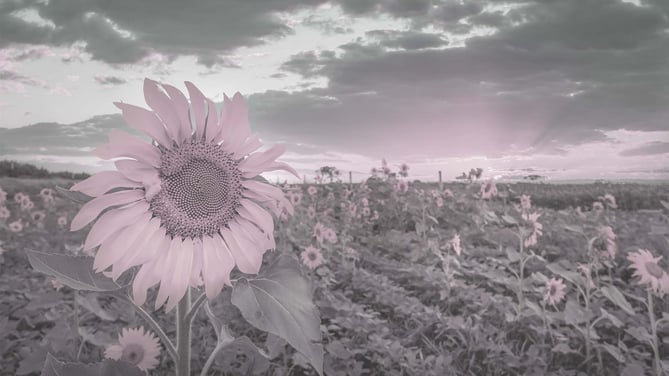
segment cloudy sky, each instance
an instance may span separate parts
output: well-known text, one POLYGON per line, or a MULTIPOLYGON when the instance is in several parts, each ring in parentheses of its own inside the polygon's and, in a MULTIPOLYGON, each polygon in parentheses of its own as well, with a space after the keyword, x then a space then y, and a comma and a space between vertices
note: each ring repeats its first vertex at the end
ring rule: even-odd
POLYGON ((92 148, 105 141, 109 129, 126 127, 113 101, 121 101, 146 107, 141 89, 144 76, 185 89, 183 81, 191 81, 216 102, 239 91, 247 98, 252 131, 258 131, 265 143, 286 142, 289 151, 282 158, 310 178, 318 166, 333 165, 361 180, 385 157, 395 170, 401 163, 409 163, 411 178, 435 180, 439 169, 447 180, 472 167, 484 167, 484 176, 508 177, 536 173, 555 179, 602 178, 669 178, 669 0, 464 0, 273 0, 141 0, 1 0, 0 13, 0 158, 28 161, 57 170, 94 171, 110 167, 91 155, 92 148))

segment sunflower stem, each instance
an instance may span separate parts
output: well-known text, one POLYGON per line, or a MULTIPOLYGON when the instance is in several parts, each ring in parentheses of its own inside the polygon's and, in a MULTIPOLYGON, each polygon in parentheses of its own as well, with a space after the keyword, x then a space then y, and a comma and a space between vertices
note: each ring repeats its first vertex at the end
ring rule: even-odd
POLYGON ((203 292, 193 303, 190 309, 185 318, 189 324, 191 324, 198 312, 201 307, 206 300, 206 294, 203 292))
POLYGON ((177 346, 177 359, 176 376, 190 376, 191 335, 191 323, 188 319, 188 314, 191 307, 190 288, 188 288, 185 294, 178 304, 176 310, 177 346))
POLYGON ((660 362, 659 351, 659 346, 657 338, 656 324, 656 320, 654 311, 653 296, 651 289, 648 289, 648 308, 649 318, 651 329, 651 345, 653 349, 654 357, 654 366, 655 372, 657 376, 662 376, 662 367, 660 362))

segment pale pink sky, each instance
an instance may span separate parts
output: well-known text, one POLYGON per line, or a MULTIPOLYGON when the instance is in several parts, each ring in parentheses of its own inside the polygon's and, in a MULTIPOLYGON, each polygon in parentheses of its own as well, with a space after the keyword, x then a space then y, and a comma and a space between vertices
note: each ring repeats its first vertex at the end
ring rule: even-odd
POLYGON ((555 179, 604 178, 669 179, 669 3, 659 0, 631 1, 612 0, 510 1, 501 6, 498 1, 364 1, 284 0, 280 2, 245 0, 241 4, 210 2, 168 4, 151 0, 129 7, 116 2, 92 3, 19 0, 0 4, 0 128, 0 158, 33 162, 53 169, 94 170, 106 167, 87 152, 102 141, 110 128, 125 127, 112 102, 120 100, 143 106, 142 81, 145 76, 183 88, 183 81, 190 80, 216 101, 239 90, 249 102, 251 126, 267 143, 286 142, 289 150, 284 159, 312 178, 314 169, 329 164, 354 173, 354 181, 362 178, 385 157, 395 167, 408 162, 412 178, 433 180, 440 169, 447 180, 473 167, 484 167, 484 176, 511 177, 535 173, 555 179))

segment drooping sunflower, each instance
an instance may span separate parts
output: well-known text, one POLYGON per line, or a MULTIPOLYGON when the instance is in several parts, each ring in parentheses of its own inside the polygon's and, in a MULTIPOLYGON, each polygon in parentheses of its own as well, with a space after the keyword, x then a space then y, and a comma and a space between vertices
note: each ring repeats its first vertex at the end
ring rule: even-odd
POLYGON ((114 161, 117 171, 103 171, 73 186, 71 190, 79 191, 96 198, 85 204, 71 222, 71 230, 76 231, 95 221, 86 238, 84 250, 97 249, 94 266, 97 272, 110 268, 114 280, 133 266, 141 266, 133 281, 133 298, 138 305, 145 303, 149 287, 160 284, 155 306, 160 307, 167 301, 167 311, 171 310, 184 295, 188 287, 203 281, 207 297, 212 300, 226 284, 231 285, 230 272, 236 265, 242 273, 258 274, 264 251, 275 248, 273 219, 268 210, 279 216, 279 208, 284 208, 292 214, 293 208, 281 189, 255 179, 261 172, 283 170, 299 175, 292 167, 276 160, 285 150, 284 145, 276 145, 263 152, 256 152, 262 145, 257 134, 250 135, 247 106, 241 94, 237 92, 232 99, 225 96, 221 113, 217 112, 215 104, 190 82, 185 82, 191 102, 175 87, 144 79, 144 97, 151 110, 119 102, 114 103, 121 111, 128 125, 148 135, 153 140, 150 144, 117 129, 109 134, 109 143, 96 149, 95 154, 102 159, 125 158, 114 161))

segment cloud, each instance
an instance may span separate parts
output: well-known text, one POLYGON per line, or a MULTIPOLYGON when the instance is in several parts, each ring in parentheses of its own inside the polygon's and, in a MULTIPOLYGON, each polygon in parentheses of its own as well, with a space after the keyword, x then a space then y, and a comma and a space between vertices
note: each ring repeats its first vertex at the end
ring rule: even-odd
POLYGON ((669 142, 655 141, 657 142, 649 142, 643 145, 638 147, 625 150, 619 153, 619 155, 624 156, 639 156, 652 155, 665 154, 669 153, 669 142))
MULTIPOLYGON (((343 44, 331 51, 302 51, 282 64, 281 69, 309 79, 324 79, 326 86, 295 92, 270 91, 253 95, 257 124, 293 139, 311 143, 327 144, 354 152, 410 154, 419 150, 430 156, 444 156, 476 153, 494 156, 514 151, 508 146, 514 144, 520 149, 551 150, 553 155, 564 154, 564 146, 608 140, 604 133, 617 129, 652 131, 666 128, 669 76, 665 73, 669 59, 669 19, 652 6, 642 7, 610 0, 566 1, 555 2, 526 2, 523 6, 511 7, 504 13, 489 7, 491 3, 469 6, 446 3, 421 13, 421 7, 394 14, 413 18, 434 17, 433 23, 463 21, 489 13, 504 16, 509 22, 496 22, 498 30, 485 35, 471 36, 460 46, 433 45, 430 49, 410 48, 406 40, 430 41, 431 35, 419 32, 378 30, 368 32, 366 38, 343 44)), ((343 10, 355 14, 378 13, 389 6, 375 1, 342 3, 343 10)))
POLYGON ((10 68, 8 69, 0 69, 0 92, 4 91, 9 92, 22 93, 26 91, 26 86, 46 88, 48 85, 42 80, 26 76, 17 72, 10 68))
POLYGON ((51 123, 38 123, 13 129, 0 128, 0 155, 34 154, 36 153, 67 156, 81 156, 90 155, 91 148, 103 143, 107 142, 107 135, 111 129, 121 129, 130 133, 138 134, 126 125, 120 114, 96 116, 85 121, 71 124, 51 123))
POLYGON ((128 82, 127 80, 121 77, 114 76, 96 75, 95 74, 94 79, 98 84, 105 85, 119 85, 124 84, 128 82))
POLYGON ((238 47, 256 46, 292 33, 292 29, 275 17, 278 12, 288 12, 325 3, 325 0, 284 0, 269 2, 262 0, 240 0, 228 2, 224 5, 215 0, 193 2, 150 0, 139 2, 128 0, 113 1, 52 1, 16 0, 11 2, 4 2, 0 9, 0 47, 21 43, 66 47, 80 41, 84 44, 83 50, 93 59, 111 64, 136 63, 155 52, 173 57, 182 56, 196 56, 199 62, 208 66, 221 61, 238 47), (15 14, 32 8, 46 24, 31 22, 15 14))
POLYGON ((368 37, 376 38, 380 40, 380 45, 389 48, 400 48, 406 50, 413 50, 442 47, 448 44, 448 41, 440 35, 411 31, 381 30, 374 30, 366 33, 368 37))

